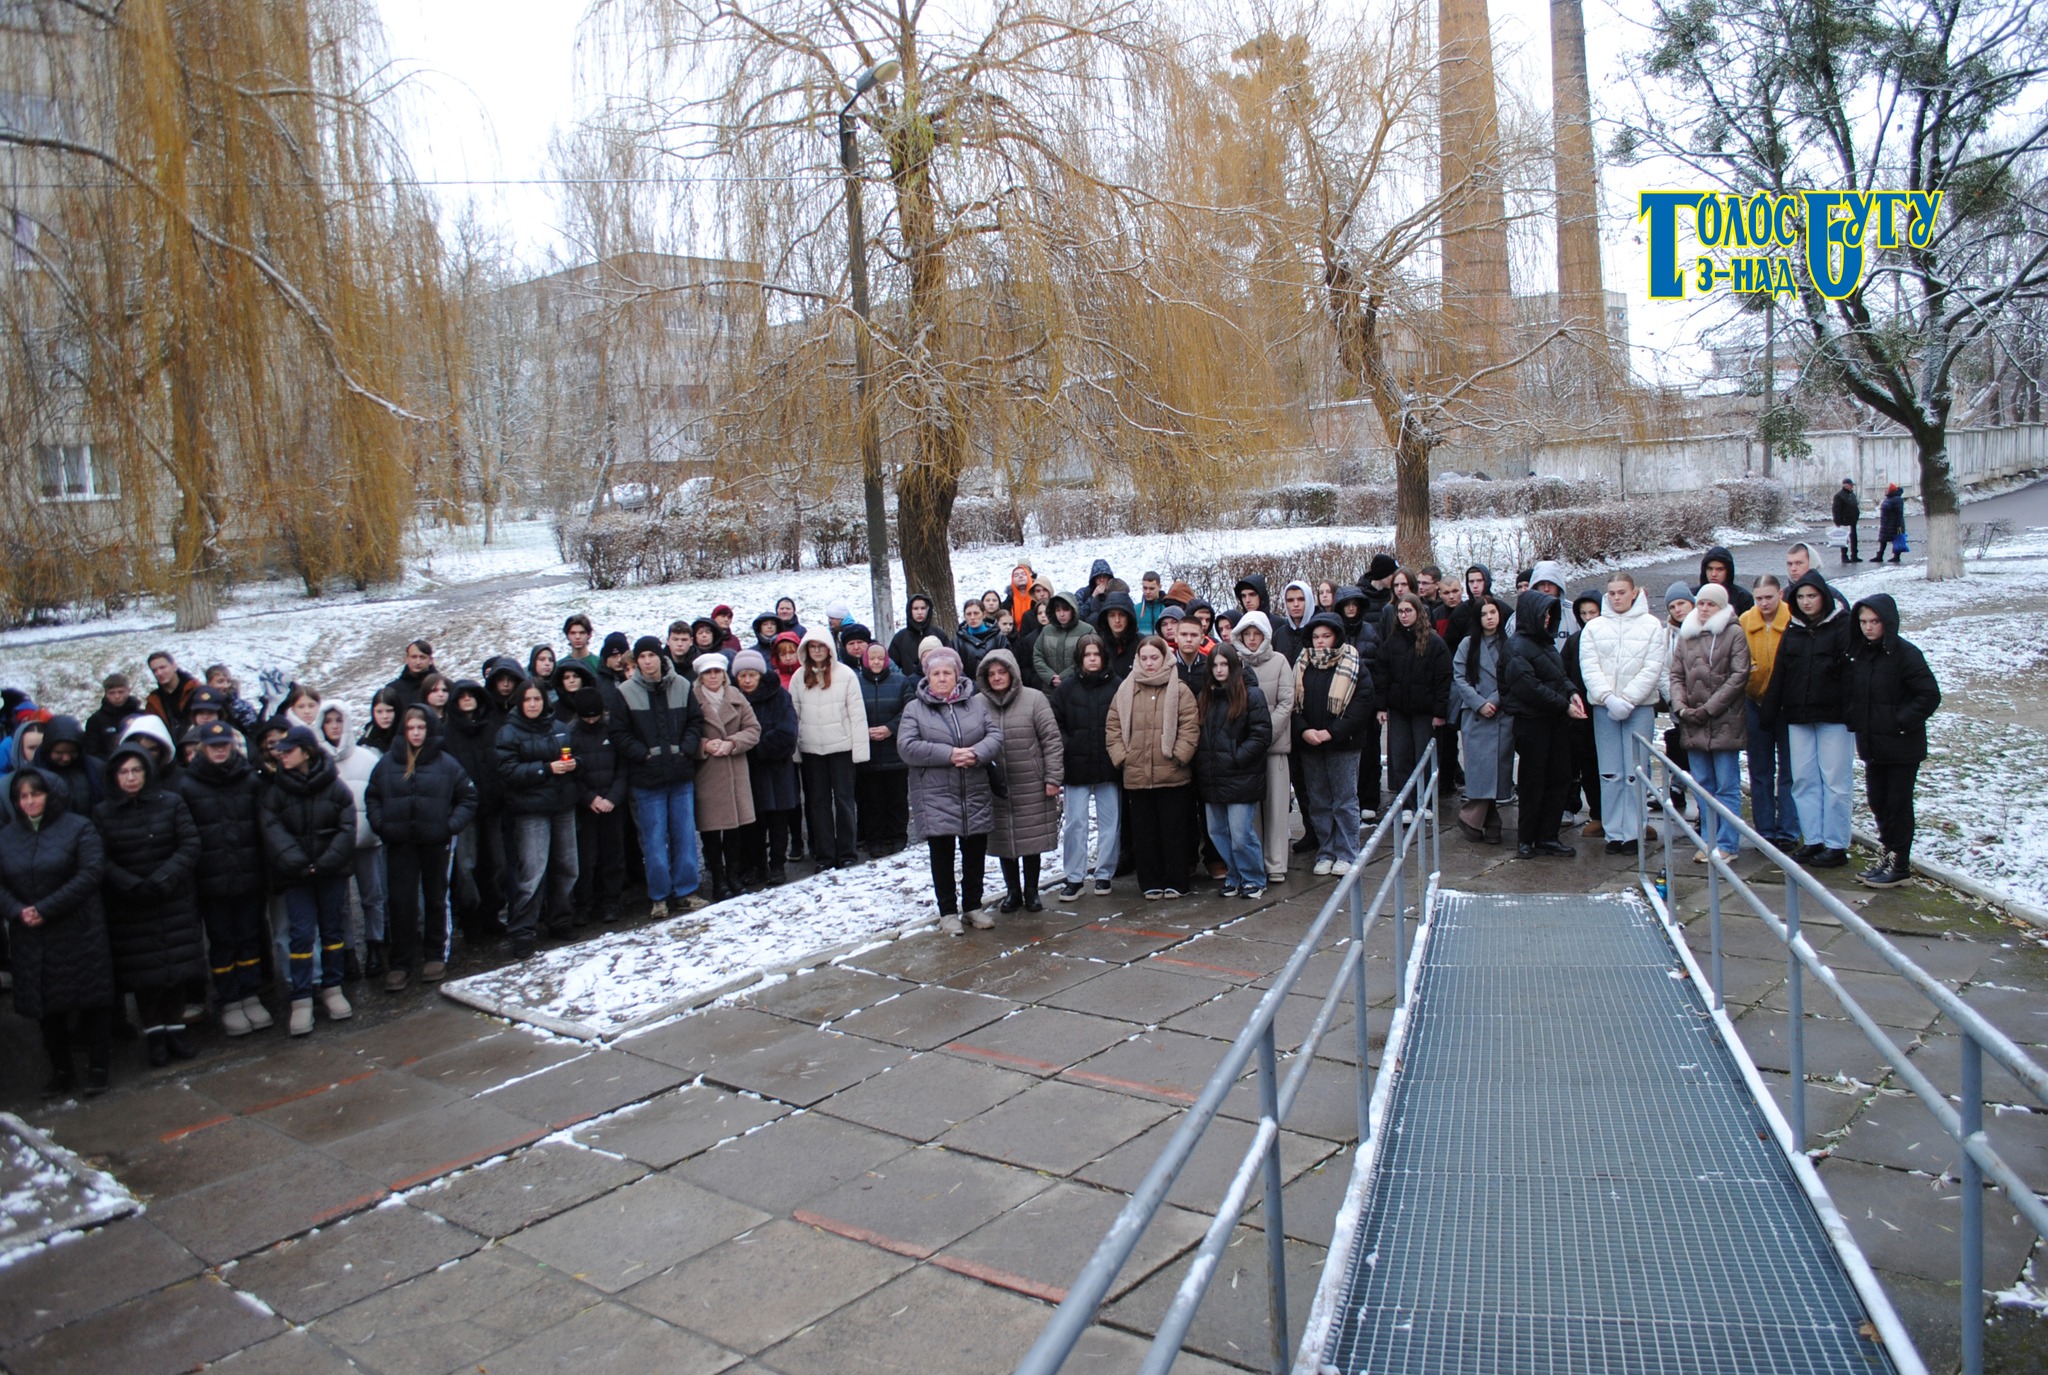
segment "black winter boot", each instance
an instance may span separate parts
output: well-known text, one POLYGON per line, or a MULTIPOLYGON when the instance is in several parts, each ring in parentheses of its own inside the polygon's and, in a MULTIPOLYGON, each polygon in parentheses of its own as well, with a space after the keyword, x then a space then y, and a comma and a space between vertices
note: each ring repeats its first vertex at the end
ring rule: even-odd
POLYGON ((367 954, 364 972, 367 977, 374 977, 385 972, 387 967, 387 957, 386 942, 379 940, 367 942, 367 954))

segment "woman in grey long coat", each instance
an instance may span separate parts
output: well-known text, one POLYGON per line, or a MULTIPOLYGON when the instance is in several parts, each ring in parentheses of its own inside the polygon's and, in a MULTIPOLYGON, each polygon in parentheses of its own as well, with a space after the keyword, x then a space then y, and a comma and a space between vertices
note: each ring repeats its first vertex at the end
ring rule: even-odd
POLYGON ((1457 647, 1452 678, 1453 709, 1460 732, 1465 781, 1458 821, 1459 829, 1469 840, 1499 845, 1502 835, 1498 802, 1513 796, 1513 724, 1505 712, 1501 696, 1500 667, 1506 648, 1507 607, 1497 598, 1483 597, 1476 613, 1475 630, 1457 647))
POLYGON ((996 798, 990 848, 998 857, 1007 893, 998 910, 1008 915, 1020 909, 1041 913, 1040 880, 1042 853, 1057 847, 1060 822, 1060 798, 1064 783, 1064 743, 1057 719, 1044 692, 1021 684, 1017 662, 1009 650, 995 650, 982 659, 976 675, 983 700, 993 708, 1003 736, 1002 761, 1007 780, 1006 796, 996 798))
POLYGON ((993 919, 980 910, 988 837, 994 826, 994 797, 986 766, 1002 753, 1003 732, 994 712, 962 675, 962 660, 956 651, 942 646, 925 655, 921 663, 924 679, 902 713, 897 738, 898 753, 909 769, 909 795, 918 835, 927 842, 942 932, 962 935, 961 914, 980 930, 994 926, 993 919), (955 891, 955 852, 960 860, 959 889, 955 891))

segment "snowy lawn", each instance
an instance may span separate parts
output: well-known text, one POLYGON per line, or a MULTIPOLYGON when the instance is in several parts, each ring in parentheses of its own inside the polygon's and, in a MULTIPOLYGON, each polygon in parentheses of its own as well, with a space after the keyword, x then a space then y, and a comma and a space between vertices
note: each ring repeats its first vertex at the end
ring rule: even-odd
POLYGON ((111 1176, 91 1167, 12 1114, 0 1113, 0 1269, 50 1238, 96 1225, 136 1209, 135 1201, 111 1176))

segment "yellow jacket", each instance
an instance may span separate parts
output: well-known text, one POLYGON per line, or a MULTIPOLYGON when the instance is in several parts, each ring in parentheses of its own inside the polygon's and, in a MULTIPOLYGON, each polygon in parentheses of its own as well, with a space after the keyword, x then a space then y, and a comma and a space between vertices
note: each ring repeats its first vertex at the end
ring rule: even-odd
POLYGON ((1769 685, 1779 645, 1791 617, 1790 606, 1781 600, 1775 614, 1767 625, 1759 610, 1754 607, 1740 615, 1739 622, 1749 643, 1751 665, 1746 690, 1750 701, 1761 701, 1769 685))

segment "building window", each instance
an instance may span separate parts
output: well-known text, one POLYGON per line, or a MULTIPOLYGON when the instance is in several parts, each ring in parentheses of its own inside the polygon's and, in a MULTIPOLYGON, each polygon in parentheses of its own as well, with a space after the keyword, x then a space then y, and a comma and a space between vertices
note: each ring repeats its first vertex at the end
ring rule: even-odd
POLYGON ((47 501, 107 500, 119 496, 118 478, 110 465, 87 444, 40 445, 37 452, 42 498, 47 501))

